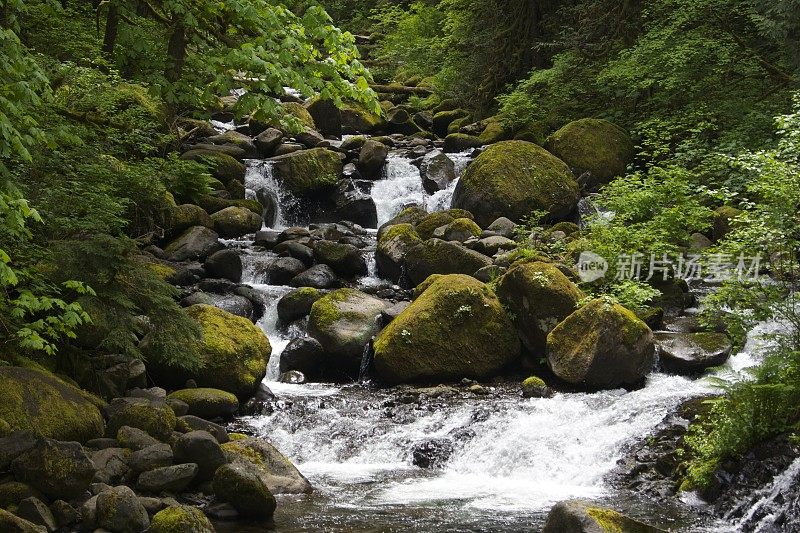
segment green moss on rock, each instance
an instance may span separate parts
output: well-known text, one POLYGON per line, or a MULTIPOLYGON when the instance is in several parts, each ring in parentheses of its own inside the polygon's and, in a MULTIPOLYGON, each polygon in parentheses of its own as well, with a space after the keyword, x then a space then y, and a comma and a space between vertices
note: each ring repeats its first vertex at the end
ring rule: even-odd
POLYGON ((479 136, 479 140, 485 145, 492 144, 502 141, 507 140, 511 137, 510 133, 503 125, 499 119, 493 117, 486 120, 486 126, 479 136))
POLYGON ((561 161, 539 146, 523 141, 504 141, 491 146, 474 160, 456 186, 453 199, 453 207, 465 209, 475 214, 476 222, 484 228, 503 215, 515 221, 523 220, 536 210, 545 210, 554 218, 565 217, 575 209, 579 196, 577 181, 567 166, 561 161))
POLYGON ((219 417, 227 418, 235 414, 239 407, 239 403, 236 396, 228 392, 217 389, 209 388, 194 388, 176 391, 170 394, 167 398, 176 399, 185 402, 189 407, 188 414, 209 420, 219 417))
POLYGON ((154 515, 150 526, 149 533, 213 533, 215 530, 209 520, 200 509, 182 505, 169 507, 160 511, 154 515))
POLYGON ((254 467, 263 481, 273 494, 293 494, 310 493, 313 489, 308 481, 292 463, 289 459, 268 442, 258 438, 242 436, 222 445, 223 450, 229 462, 244 462, 254 467))
POLYGON ((285 113, 288 115, 293 117, 301 123, 304 128, 309 128, 313 130, 317 129, 313 118, 309 111, 301 104, 297 102, 286 102, 282 104, 285 113))
POLYGON ((238 180, 243 182, 246 172, 244 164, 238 161, 234 157, 220 152, 202 149, 195 149, 188 151, 181 155, 181 159, 199 162, 206 167, 211 175, 226 184, 233 180, 238 180))
POLYGON ((307 198, 319 197, 331 192, 337 185, 343 171, 342 161, 336 152, 321 147, 308 150, 303 150, 272 158, 274 175, 291 193, 297 196, 307 198))
POLYGON ((496 291, 501 302, 511 314, 520 337, 527 349, 538 355, 544 355, 547 342, 547 335, 563 320, 577 309, 578 303, 584 296, 581 290, 572 282, 553 264, 540 262, 530 262, 515 265, 499 280, 496 291))
POLYGON ((341 109, 341 115, 342 129, 343 133, 350 134, 358 133, 363 134, 377 132, 386 128, 387 124, 385 119, 381 116, 374 113, 367 109, 363 104, 350 101, 344 103, 341 109))
POLYGON ((0 367, 0 419, 4 420, 10 429, 16 431, 20 430, 59 440, 85 442, 91 439, 101 437, 104 432, 104 420, 97 403, 87 400, 88 394, 43 370, 17 367, 0 367))
POLYGON ((462 152, 474 148, 478 148, 484 145, 483 141, 476 136, 462 133, 452 133, 445 136, 444 147, 444 151, 450 153, 462 152))
POLYGON ((376 249, 376 264, 379 274, 387 279, 397 282, 402 276, 405 263, 406 255, 411 249, 422 241, 412 225, 403 223, 388 227, 379 238, 376 249))
POLYGON ((614 177, 624 174, 627 166, 632 160, 635 154, 634 145, 629 135, 620 127, 606 120, 592 119, 587 118, 571 122, 557 131, 546 140, 546 148, 570 166, 591 173, 590 186, 607 183, 614 177))
POLYGON ((466 377, 484 379, 495 375, 519 357, 520 345, 512 324, 494 293, 484 284, 471 277, 463 275, 448 275, 435 278, 421 295, 380 333, 374 341, 376 377, 389 384, 407 383, 421 381, 456 380, 466 377))
POLYGON ((492 259, 478 252, 469 249, 459 243, 440 240, 433 238, 425 241, 415 246, 407 252, 406 263, 406 273, 410 282, 414 285, 421 283, 433 274, 461 274, 472 275, 479 270, 492 264, 492 259))
POLYGON ((433 232, 438 228, 452 223, 455 219, 452 215, 447 212, 441 211, 443 212, 435 212, 425 216, 415 226, 416 232, 422 241, 427 240, 433 236, 433 232))

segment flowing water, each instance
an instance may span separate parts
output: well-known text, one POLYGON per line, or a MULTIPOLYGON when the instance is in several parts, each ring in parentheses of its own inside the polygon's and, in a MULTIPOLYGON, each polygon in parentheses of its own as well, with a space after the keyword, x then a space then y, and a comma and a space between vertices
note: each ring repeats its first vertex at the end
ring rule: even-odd
MULTIPOLYGON (((273 350, 266 382, 277 398, 269 414, 239 420, 238 427, 269 439, 307 476, 316 489, 312 496, 285 497, 274 518, 279 531, 537 531, 554 502, 577 497, 596 499, 661 526, 685 531, 721 527, 699 519, 689 506, 673 508, 659 501, 645 502, 639 494, 628 494, 612 487, 606 478, 631 446, 644 438, 684 400, 713 391, 708 381, 654 373, 642 389, 630 392, 619 390, 587 394, 558 394, 548 399, 522 399, 516 387, 505 385, 488 386, 489 395, 475 395, 460 388, 421 392, 410 389, 374 390, 358 384, 339 386, 320 384, 292 385, 277 383, 279 354, 292 338, 303 335, 302 327, 280 328, 276 311, 277 300, 292 288, 264 285, 264 268, 276 257, 271 252, 255 251, 243 242, 244 281, 262 293, 266 311, 258 324, 270 338, 273 350), (413 447, 432 439, 448 443, 452 453, 440 468, 424 469, 413 466, 413 447)), ((381 225, 410 203, 421 203, 430 210, 448 208, 455 184, 432 196, 423 191, 418 169, 402 155, 390 154, 385 178, 375 183, 372 192, 381 225)), ((246 186, 253 197, 266 191, 278 198, 277 228, 292 224, 283 212, 291 200, 273 179, 269 162, 249 161, 246 186)), ((757 362, 762 343, 755 334, 744 350, 730 360, 728 372, 737 372, 757 362)), ((465 153, 454 156, 460 174, 469 160, 465 153)), ((373 275, 360 280, 361 285, 379 282, 373 275)), ((771 502, 769 493, 764 493, 764 506, 771 502)))

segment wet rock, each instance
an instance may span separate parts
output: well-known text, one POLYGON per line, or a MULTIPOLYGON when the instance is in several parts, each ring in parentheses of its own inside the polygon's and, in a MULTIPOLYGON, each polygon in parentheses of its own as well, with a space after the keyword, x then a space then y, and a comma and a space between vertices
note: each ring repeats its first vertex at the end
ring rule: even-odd
POLYGON ((212 479, 216 470, 227 462, 221 447, 214 436, 205 431, 198 430, 179 436, 173 447, 175 463, 196 463, 199 467, 195 481, 200 482, 212 479))
POLYGON ((278 381, 282 383, 295 384, 303 384, 307 381, 305 376, 302 372, 295 370, 289 370, 281 374, 278 381))
POLYGON ((170 261, 179 262, 190 260, 203 260, 209 256, 223 248, 222 244, 218 241, 219 235, 212 230, 201 226, 195 226, 187 230, 165 247, 164 251, 170 261))
POLYGON ((214 213, 211 217, 214 223, 214 229, 222 238, 235 238, 254 233, 260 230, 263 222, 261 217, 250 210, 242 207, 231 206, 214 213))
POLYGON ((654 336, 662 368, 666 371, 683 374, 693 374, 702 372, 708 368, 722 365, 727 361, 732 349, 732 345, 726 334, 705 332, 693 333, 682 333, 656 332, 654 336))
POLYGON ((345 182, 340 183, 334 196, 334 217, 341 220, 347 220, 368 228, 376 228, 378 219, 376 205, 371 195, 354 186, 353 182, 345 182))
POLYGON ((241 258, 237 252, 233 250, 222 250, 210 256, 205 262, 204 266, 207 272, 210 277, 226 279, 236 283, 241 282, 242 270, 242 263, 241 258))
POLYGON ((324 135, 330 135, 336 137, 340 137, 342 133, 342 121, 341 112, 332 101, 319 98, 312 98, 305 106, 312 118, 319 131, 324 135))
POLYGON ((321 145, 325 139, 320 133, 310 128, 306 128, 305 130, 295 135, 295 139, 301 144, 309 148, 314 148, 321 145))
POLYGON ((266 282, 272 285, 286 285, 294 278, 306 270, 305 264, 301 261, 292 257, 281 257, 272 262, 267 269, 267 275, 266 282))
POLYGON ((411 224, 402 223, 391 226, 380 235, 376 250, 376 267, 380 275, 394 282, 400 281, 403 275, 407 256, 414 247, 423 242, 411 224))
POLYGON ((137 483, 139 490, 155 494, 159 494, 162 492, 179 493, 185 490, 192 482, 195 478, 199 470, 198 464, 190 464, 192 463, 159 468, 142 473, 139 477, 137 483))
POLYGON ((314 303, 309 317, 308 334, 319 342, 325 351, 326 369, 334 370, 344 374, 357 374, 365 347, 369 341, 378 331, 377 317, 387 306, 385 301, 352 289, 340 289, 330 293, 314 303))
POLYGON ((222 446, 230 462, 234 464, 245 464, 254 467, 257 474, 273 494, 299 494, 312 492, 313 488, 308 481, 290 461, 273 446, 266 441, 256 438, 249 438, 230 442, 222 446))
POLYGON ((114 533, 140 533, 149 527, 150 521, 147 512, 133 491, 125 485, 113 488, 98 495, 96 505, 96 517, 97 525, 114 533))
POLYGON ((127 426, 122 426, 117 433, 116 438, 120 446, 134 451, 142 449, 159 443, 158 439, 151 436, 146 432, 140 429, 127 426))
POLYGON ((180 417, 180 421, 193 430, 200 430, 205 431, 213 435, 218 443, 223 444, 230 441, 230 437, 224 427, 199 417, 191 415, 188 415, 180 417))
POLYGON ((283 133, 279 130, 275 128, 268 128, 255 137, 254 142, 260 156, 265 158, 267 157, 271 157, 283 140, 283 133))
POLYGON ((416 466, 427 469, 432 468, 440 468, 448 461, 454 451, 454 446, 452 441, 447 438, 437 438, 417 444, 412 447, 412 463, 416 466))
POLYGON ((325 352, 321 344, 316 340, 309 337, 292 340, 286 347, 281 355, 279 370, 281 374, 292 370, 301 372, 309 378, 314 379, 318 378, 321 374, 324 361, 324 356, 325 352))
POLYGON ((254 242, 255 246, 261 246, 269 250, 273 249, 279 242, 279 237, 281 233, 275 230, 262 230, 257 232, 256 231, 254 242))
POLYGON ((248 299, 242 296, 234 295, 213 296, 211 299, 211 304, 216 307, 231 314, 245 318, 254 322, 255 314, 254 304, 248 299))
POLYGON ((242 463, 236 464, 227 464, 219 468, 215 474, 213 483, 215 496, 220 500, 230 503, 241 516, 250 518, 267 519, 271 518, 276 508, 275 498, 259 476, 254 466, 242 463))
POLYGON ((312 305, 324 295, 321 291, 312 287, 304 287, 293 290, 282 297, 277 304, 277 311, 280 321, 285 324, 288 324, 306 316, 310 313, 312 305))
POLYGON ((368 179, 378 179, 388 156, 388 147, 381 143, 370 139, 365 141, 364 145, 361 147, 359 155, 358 166, 364 177, 368 179))
POLYGON ((547 357, 549 366, 558 377, 569 383, 582 385, 594 389, 611 389, 627 385, 632 386, 640 382, 653 368, 655 351, 652 331, 630 311, 619 305, 603 299, 596 299, 575 311, 551 331, 547 338, 547 357))
POLYGON ((483 283, 464 275, 445 275, 430 279, 421 295, 377 336, 374 342, 374 365, 376 377, 388 384, 408 383, 418 381, 436 381, 455 380, 463 377, 482 378, 492 377, 520 356, 520 343, 513 326, 497 298, 483 283))
POLYGON ((542 533, 593 533, 610 530, 634 533, 665 533, 664 531, 637 521, 615 511, 586 500, 570 500, 557 503, 549 512, 542 533))
POLYGON ((296 242, 290 241, 279 244, 275 249, 276 253, 297 259, 303 262, 306 267, 311 267, 314 263, 314 253, 312 248, 296 242))
POLYGON ((77 522, 79 517, 78 512, 72 505, 62 500, 57 500, 49 506, 58 527, 66 528, 77 522))
POLYGON ((336 274, 346 278, 350 278, 359 275, 366 275, 368 271, 366 260, 359 249, 354 246, 345 244, 341 244, 329 241, 318 241, 314 246, 314 252, 316 260, 320 263, 330 266, 336 274))
POLYGON ((293 287, 309 287, 319 289, 330 289, 339 286, 339 281, 337 275, 330 266, 323 264, 317 264, 300 274, 291 279, 289 285, 293 287))
POLYGON ((15 459, 10 465, 16 480, 28 484, 52 500, 59 499, 69 500, 79 497, 87 490, 95 475, 96 470, 91 460, 78 443, 74 442, 61 442, 48 439, 39 439, 33 447, 15 459))
POLYGON ((522 394, 524 398, 548 398, 553 396, 553 392, 542 379, 535 376, 533 376, 524 380, 522 384, 522 394))
POLYGON ((342 161, 337 153, 323 148, 314 148, 309 150, 304 150, 272 158, 274 176, 286 189, 297 197, 306 198, 322 197, 335 189, 343 170, 342 161))
POLYGON ((454 163, 449 157, 439 150, 434 150, 424 156, 420 166, 420 172, 423 182, 423 187, 429 194, 433 194, 438 191, 446 189, 456 178, 455 167, 454 163))

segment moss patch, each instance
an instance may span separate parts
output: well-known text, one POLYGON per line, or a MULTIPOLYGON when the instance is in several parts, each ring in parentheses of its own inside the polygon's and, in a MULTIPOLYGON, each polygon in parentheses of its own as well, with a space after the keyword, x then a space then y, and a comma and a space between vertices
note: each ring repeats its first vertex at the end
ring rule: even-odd
POLYGON ((171 393, 167 398, 176 399, 185 402, 189 407, 188 414, 208 419, 231 416, 238 410, 239 404, 237 397, 230 393, 221 390, 209 388, 196 388, 192 389, 184 389, 171 393))
POLYGON ((214 529, 207 517, 197 508, 186 506, 173 506, 162 510, 155 514, 152 520, 149 531, 151 533, 212 533, 214 529))
POLYGON ((337 153, 323 148, 316 148, 309 150, 304 150, 273 158, 273 170, 276 176, 292 194, 302 197, 318 197, 330 192, 336 187, 343 171, 343 164, 337 153))

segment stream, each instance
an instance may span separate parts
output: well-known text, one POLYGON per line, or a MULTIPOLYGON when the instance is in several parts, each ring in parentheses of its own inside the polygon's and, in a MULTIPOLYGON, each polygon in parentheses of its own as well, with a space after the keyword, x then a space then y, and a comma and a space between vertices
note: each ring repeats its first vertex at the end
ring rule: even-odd
MULTIPOLYGON (((242 252, 244 268, 243 281, 261 293, 267 309, 258 324, 269 337, 273 350, 265 383, 276 396, 267 414, 239 419, 234 428, 264 437, 289 457, 316 489, 311 496, 281 496, 274 520, 277 531, 538 531, 554 502, 577 497, 596 500, 660 527, 683 531, 735 531, 735 524, 713 521, 690 505, 642 501, 642 495, 619 490, 611 485, 607 477, 630 447, 645 438, 684 401, 716 390, 708 381, 653 372, 642 389, 630 392, 617 390, 594 393, 559 393, 549 399, 522 399, 517 386, 490 383, 487 395, 475 395, 460 387, 374 389, 365 385, 287 384, 277 382, 280 354, 291 339, 305 335, 302 327, 279 327, 276 308, 278 300, 293 288, 263 284, 263 273, 276 254, 252 248, 250 240, 227 241, 242 252), (449 443, 449 458, 438 468, 423 469, 413 465, 413 447, 431 441, 449 443)), ((431 196, 424 191, 418 170, 404 154, 391 152, 384 175, 371 189, 381 225, 410 203, 422 204, 430 211, 448 208, 454 185, 431 196)), ((277 229, 301 223, 284 214, 291 199, 272 178, 269 161, 250 160, 245 185, 251 198, 264 189, 278 197, 277 229)), ((727 372, 737 372, 757 362, 762 343, 756 331, 745 349, 730 359, 727 372)), ((369 275, 358 280, 358 287, 375 287, 386 283, 375 276, 373 259, 369 275)), ((451 154, 459 174, 469 164, 469 154, 451 154)), ((373 255, 376 231, 370 229, 365 254, 373 255)))

